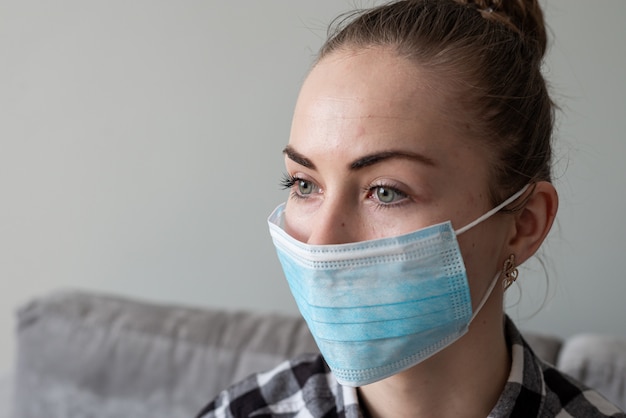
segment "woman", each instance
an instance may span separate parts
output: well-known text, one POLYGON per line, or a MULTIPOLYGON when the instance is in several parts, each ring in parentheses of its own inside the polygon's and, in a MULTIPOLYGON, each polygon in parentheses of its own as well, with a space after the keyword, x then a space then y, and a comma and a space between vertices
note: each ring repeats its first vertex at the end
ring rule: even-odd
POLYGON ((517 266, 536 253, 553 224, 559 202, 550 180, 551 138, 554 111, 540 68, 547 42, 542 13, 536 0, 486 1, 418 0, 399 1, 352 15, 330 36, 302 87, 294 113, 290 140, 284 151, 287 171, 284 186, 290 190, 290 199, 270 216, 270 230, 292 292, 323 354, 300 357, 269 372, 252 377, 222 393, 200 416, 395 417, 624 416, 615 406, 537 359, 503 311, 503 292, 517 277, 517 266))

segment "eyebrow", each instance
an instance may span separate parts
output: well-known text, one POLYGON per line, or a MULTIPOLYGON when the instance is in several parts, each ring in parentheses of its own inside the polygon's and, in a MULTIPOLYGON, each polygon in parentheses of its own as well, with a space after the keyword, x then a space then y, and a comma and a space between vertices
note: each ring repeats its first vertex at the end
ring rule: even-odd
POLYGON ((312 161, 301 154, 294 149, 289 144, 284 148, 283 152, 287 157, 298 164, 310 169, 314 169, 316 168, 312 161))
MULTIPOLYGON (((366 155, 357 159, 348 165, 349 169, 354 171, 377 164, 386 160, 393 159, 407 159, 415 161, 428 166, 435 166, 436 164, 434 160, 422 154, 403 151, 387 150, 366 155)), ((298 152, 289 145, 284 148, 283 152, 287 157, 298 164, 310 169, 316 169, 315 164, 309 159, 298 152)))
POLYGON ((434 160, 422 154, 403 151, 396 151, 392 150, 390 151, 383 151, 367 155, 356 160, 349 165, 351 170, 357 170, 391 159, 407 159, 415 161, 428 166, 434 166, 436 165, 434 160))

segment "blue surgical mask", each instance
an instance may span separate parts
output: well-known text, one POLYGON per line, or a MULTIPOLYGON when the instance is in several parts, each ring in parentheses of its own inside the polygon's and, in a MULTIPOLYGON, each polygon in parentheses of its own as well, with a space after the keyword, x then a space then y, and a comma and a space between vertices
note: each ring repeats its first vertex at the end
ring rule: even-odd
POLYGON ((270 232, 286 277, 300 312, 306 321, 323 356, 339 383, 349 386, 361 386, 378 381, 418 364, 451 344, 466 333, 471 322, 488 298, 500 274, 495 276, 474 313, 465 267, 456 237, 491 216, 523 194, 527 186, 501 204, 463 228, 454 230, 450 221, 427 227, 405 235, 360 242, 335 245, 308 245, 289 236, 283 228, 285 205, 281 205, 268 217, 270 232))

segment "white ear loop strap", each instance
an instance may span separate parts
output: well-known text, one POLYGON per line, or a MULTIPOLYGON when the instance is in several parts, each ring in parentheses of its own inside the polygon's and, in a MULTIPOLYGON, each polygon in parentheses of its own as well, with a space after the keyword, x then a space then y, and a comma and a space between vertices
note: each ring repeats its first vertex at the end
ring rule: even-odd
POLYGON ((530 186, 530 184, 527 184, 520 190, 499 205, 495 207, 478 218, 465 226, 454 231, 458 235, 459 235, 468 230, 492 216, 506 206, 513 202, 523 194, 530 186))
POLYGON ((482 298, 475 310, 473 312, 470 322, 474 320, 474 319, 480 311, 489 298, 496 284, 497 283, 501 273, 502 272, 498 271, 492 281, 482 298))

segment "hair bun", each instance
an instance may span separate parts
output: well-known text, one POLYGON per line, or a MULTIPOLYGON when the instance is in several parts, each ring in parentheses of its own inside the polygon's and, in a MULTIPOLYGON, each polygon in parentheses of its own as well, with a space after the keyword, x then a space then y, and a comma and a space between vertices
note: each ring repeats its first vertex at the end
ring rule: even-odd
POLYGON ((519 34, 533 51, 538 62, 544 57, 547 47, 547 34, 545 22, 542 10, 538 0, 457 0, 458 3, 465 4, 469 6, 474 7, 480 11, 484 18, 502 23, 519 34))

